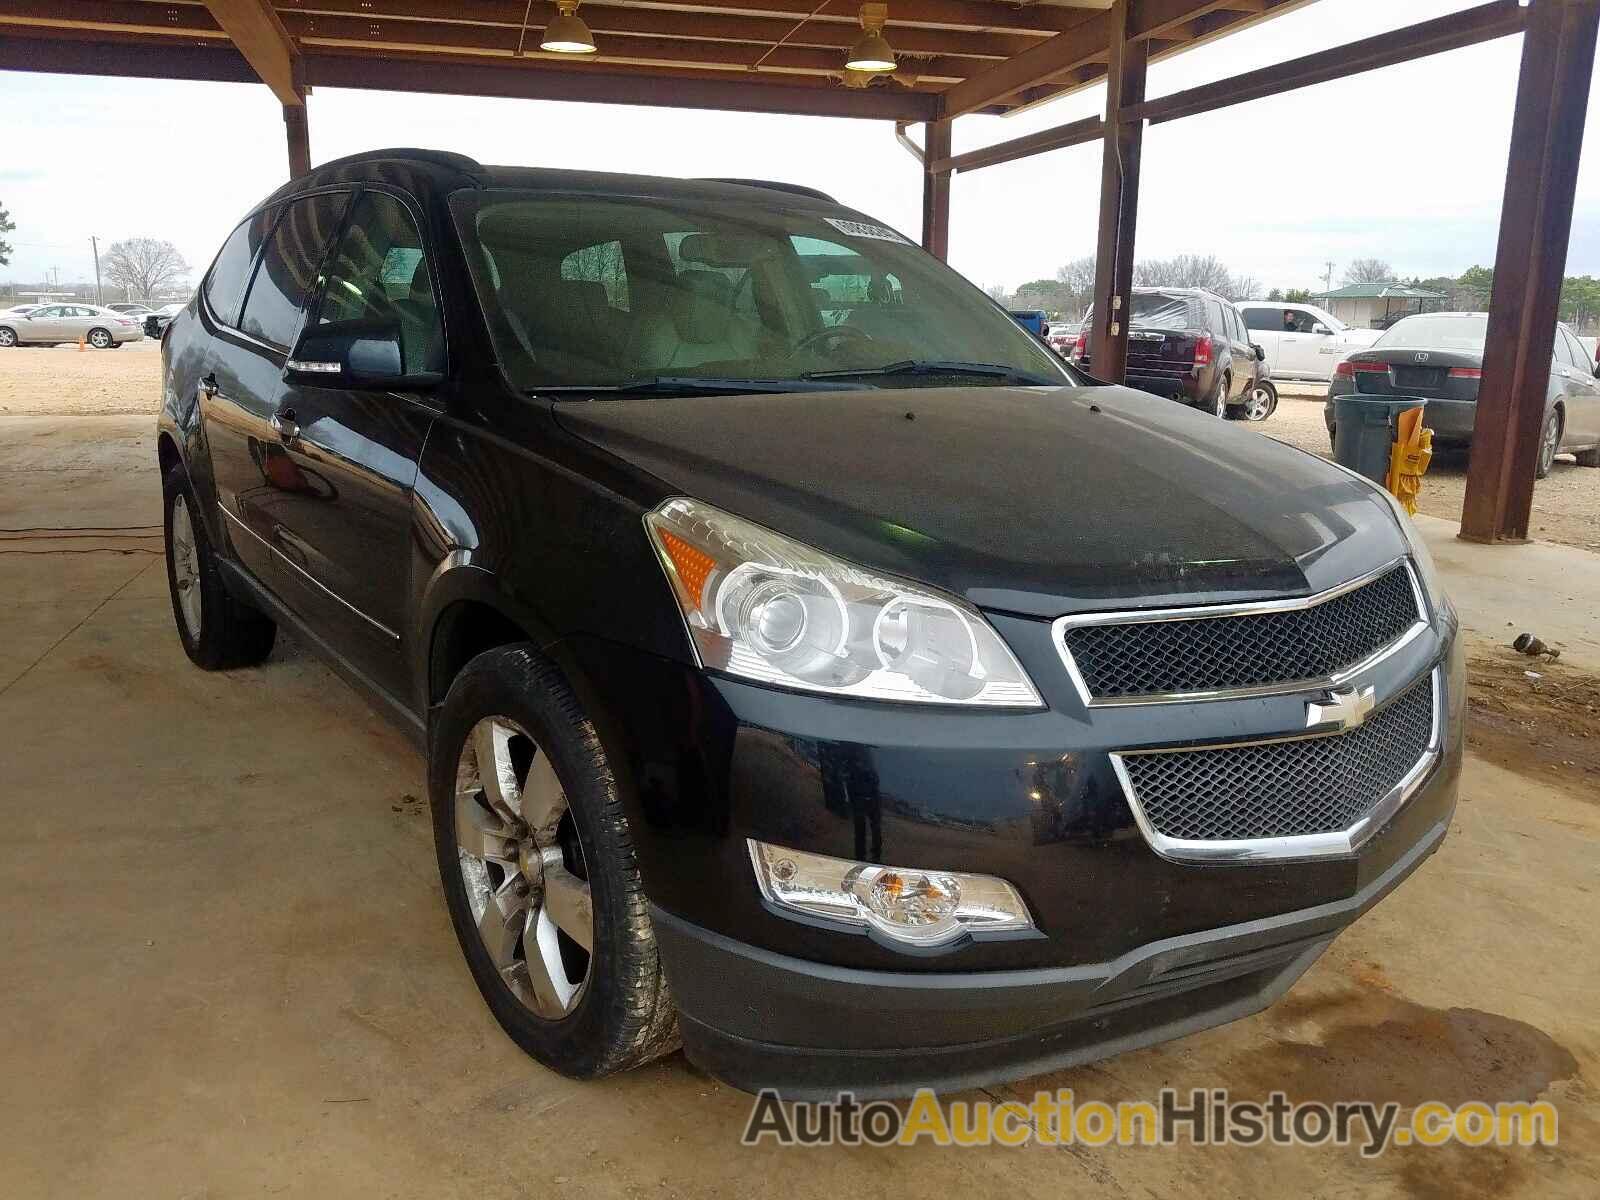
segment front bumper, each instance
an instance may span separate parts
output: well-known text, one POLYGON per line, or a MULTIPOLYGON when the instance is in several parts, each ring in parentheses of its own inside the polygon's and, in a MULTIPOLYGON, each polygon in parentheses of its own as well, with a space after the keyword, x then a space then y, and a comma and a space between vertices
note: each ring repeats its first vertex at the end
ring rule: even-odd
MULTIPOLYGON (((1148 944, 1115 960, 1057 969, 959 974, 892 973, 843 969, 773 954, 710 932, 658 909, 653 914, 664 969, 678 1005, 685 1052, 702 1069, 742 1090, 777 1089, 788 1099, 824 1098, 847 1090, 862 1098, 906 1095, 923 1086, 943 1091, 982 1086, 1076 1065, 1193 1033, 1249 1015, 1273 1003, 1312 965, 1340 931, 1387 895, 1442 843, 1449 823, 1446 815, 1384 872, 1346 900, 1148 944)), ((1432 787, 1454 786, 1436 777, 1432 787)))
POLYGON ((1340 930, 1405 877, 1440 842, 1453 811, 1461 763, 1465 673, 1453 629, 1414 639, 1360 678, 1385 698, 1432 669, 1442 670, 1445 705, 1440 760, 1402 807, 1355 852, 1298 860, 1196 864, 1162 858, 1141 835, 1109 755, 1146 746, 1217 743, 1305 730, 1306 696, 1293 694, 1149 707, 1085 707, 1062 669, 1049 622, 990 613, 991 620, 1039 687, 1047 708, 1032 712, 961 712, 809 696, 732 680, 593 638, 571 637, 550 647, 593 718, 618 783, 691 1058, 739 1087, 781 1086, 796 1094, 847 1086, 865 1095, 1014 1077, 1193 1032, 1256 1011, 1286 989, 1340 930), (844 859, 996 875, 1015 885, 1035 918, 1036 930, 974 937, 915 954, 828 923, 779 914, 765 904, 751 872, 747 838, 844 859))

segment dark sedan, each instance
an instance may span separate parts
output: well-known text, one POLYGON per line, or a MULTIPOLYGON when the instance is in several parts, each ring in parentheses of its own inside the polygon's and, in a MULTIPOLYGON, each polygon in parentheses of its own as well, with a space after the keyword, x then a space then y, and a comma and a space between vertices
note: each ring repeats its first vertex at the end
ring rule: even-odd
MULTIPOLYGON (((1335 400, 1353 394, 1390 398, 1415 398, 1426 405, 1425 424, 1433 430, 1435 446, 1469 448, 1472 438, 1482 371, 1488 319, 1485 313, 1436 313, 1410 316, 1393 325, 1371 348, 1352 355, 1336 367, 1324 414, 1331 440, 1336 430, 1335 400)), ((1580 466, 1600 467, 1600 373, 1577 337, 1564 325, 1557 325, 1536 476, 1547 477, 1559 452, 1573 451, 1580 466)))
POLYGON ((185 305, 174 303, 165 305, 159 309, 145 313, 142 317, 142 321, 146 335, 155 338, 159 338, 175 315, 183 310, 185 305))

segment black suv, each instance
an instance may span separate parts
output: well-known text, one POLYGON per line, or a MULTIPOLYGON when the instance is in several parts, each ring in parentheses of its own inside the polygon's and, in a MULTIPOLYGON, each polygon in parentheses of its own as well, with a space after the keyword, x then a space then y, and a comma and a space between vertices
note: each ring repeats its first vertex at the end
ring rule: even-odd
POLYGON ((583 1078, 635 1065, 673 1047, 737 1086, 878 1094, 1012 1077, 1199 1030, 1263 1007, 1441 842, 1456 799, 1463 689, 1454 616, 1403 513, 1367 482, 1309 455, 1128 389, 1088 386, 988 298, 892 229, 800 187, 486 167, 452 154, 388 150, 327 164, 269 197, 236 228, 164 338, 160 447, 173 610, 185 651, 207 670, 260 662, 283 625, 388 711, 425 747, 442 890, 473 978, 504 1029, 543 1064, 583 1078))
MULTIPOLYGON (((1250 340, 1241 315, 1229 300, 1204 289, 1171 287, 1139 287, 1131 290, 1126 376, 1127 385, 1202 409, 1218 417, 1243 417, 1259 378, 1265 380, 1264 355, 1250 340)), ((1091 305, 1069 360, 1088 372, 1092 369, 1087 337, 1094 317, 1091 305)))

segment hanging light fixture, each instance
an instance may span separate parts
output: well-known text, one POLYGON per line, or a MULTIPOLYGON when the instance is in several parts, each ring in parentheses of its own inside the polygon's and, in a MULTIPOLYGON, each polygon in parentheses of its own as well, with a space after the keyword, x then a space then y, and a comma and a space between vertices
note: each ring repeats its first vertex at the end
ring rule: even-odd
POLYGON ((847 70, 866 73, 893 72, 896 66, 893 50, 883 36, 883 30, 887 20, 887 3, 862 3, 859 17, 863 33, 850 50, 845 65, 847 70))
POLYGON ((558 13, 546 28, 540 47, 544 51, 567 54, 591 54, 597 51, 593 36, 586 24, 577 14, 579 0, 556 0, 558 13))

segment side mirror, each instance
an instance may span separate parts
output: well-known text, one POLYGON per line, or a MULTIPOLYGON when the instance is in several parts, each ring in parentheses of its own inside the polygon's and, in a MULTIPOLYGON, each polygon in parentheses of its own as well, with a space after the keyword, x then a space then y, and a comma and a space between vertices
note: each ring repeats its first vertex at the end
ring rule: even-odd
POLYGON ((1264 361, 1266 356, 1264 349, 1261 345, 1252 343, 1252 347, 1257 361, 1264 361))
POLYGON ((1315 322, 1312 327, 1312 333, 1322 335, 1331 335, 1333 331, 1323 323, 1319 322, 1315 322))
POLYGON ((419 390, 437 385, 444 378, 437 372, 406 374, 404 370, 403 331, 397 322, 359 320, 316 325, 305 330, 285 364, 284 379, 293 382, 326 387, 383 390, 419 390))

